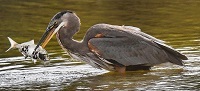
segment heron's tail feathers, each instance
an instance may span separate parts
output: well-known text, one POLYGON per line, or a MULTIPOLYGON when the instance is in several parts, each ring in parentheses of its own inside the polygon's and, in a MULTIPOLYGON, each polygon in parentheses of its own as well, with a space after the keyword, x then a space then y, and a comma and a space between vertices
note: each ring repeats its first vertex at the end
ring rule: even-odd
POLYGON ((182 59, 183 60, 187 60, 188 58, 184 55, 172 48, 164 44, 156 43, 167 52, 169 53, 169 57, 172 59, 168 61, 172 62, 170 63, 174 63, 178 65, 183 65, 182 59))
POLYGON ((7 52, 12 49, 16 48, 16 44, 17 45, 19 44, 13 40, 9 37, 7 37, 9 41, 11 46, 9 46, 11 47, 4 52, 7 52))

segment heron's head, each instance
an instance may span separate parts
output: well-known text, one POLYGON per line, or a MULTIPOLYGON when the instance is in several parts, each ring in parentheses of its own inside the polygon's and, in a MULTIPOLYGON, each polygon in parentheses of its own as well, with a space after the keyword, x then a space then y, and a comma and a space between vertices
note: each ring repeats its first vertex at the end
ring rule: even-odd
POLYGON ((40 45, 44 48, 46 45, 50 40, 53 36, 54 35, 60 30, 65 31, 63 30, 67 30, 70 33, 74 33, 74 34, 76 33, 79 28, 80 25, 80 21, 76 14, 73 12, 68 10, 66 11, 58 12, 58 13, 54 15, 54 16, 49 23, 47 27, 45 32, 40 40, 37 45, 35 49, 36 50, 40 45), (78 28, 78 29, 73 29, 73 31, 69 29, 71 29, 72 28, 78 28))

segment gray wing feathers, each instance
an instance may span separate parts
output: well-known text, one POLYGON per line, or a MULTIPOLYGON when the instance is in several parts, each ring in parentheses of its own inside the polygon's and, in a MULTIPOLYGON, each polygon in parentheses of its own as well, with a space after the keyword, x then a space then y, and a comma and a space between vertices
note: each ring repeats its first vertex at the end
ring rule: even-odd
POLYGON ((151 65, 159 64, 164 62, 168 62, 167 57, 166 58, 167 54, 165 52, 154 46, 150 45, 147 43, 143 41, 144 42, 140 42, 132 41, 127 38, 94 38, 89 41, 89 42, 99 50, 101 52, 99 52, 102 58, 107 59, 111 59, 117 61, 117 62, 126 66, 131 65, 144 65, 153 66, 151 65))
POLYGON ((126 29, 128 29, 136 31, 141 31, 141 29, 137 27, 129 26, 123 26, 125 25, 121 26, 126 29))
POLYGON ((131 33, 132 34, 136 34, 147 39, 147 40, 151 40, 156 41, 162 43, 166 42, 165 41, 158 39, 152 36, 141 31, 139 28, 131 26, 121 26, 126 29, 125 30, 125 31, 131 33))
POLYGON ((155 43, 161 47, 163 49, 172 55, 173 55, 181 59, 186 60, 188 59, 186 56, 173 49, 173 48, 165 44, 160 43, 156 42, 155 43))
POLYGON ((88 36, 85 37, 85 41, 87 41, 98 49, 99 53, 95 53, 102 58, 107 59, 111 59, 116 61, 126 66, 131 65, 140 65, 140 64, 144 65, 153 66, 153 65, 162 63, 167 62, 176 63, 174 64, 182 65, 182 59, 186 59, 188 58, 176 51, 172 48, 164 44, 164 41, 158 39, 154 37, 142 32, 138 29, 134 27, 128 26, 118 26, 106 24, 97 24, 92 27, 91 27, 87 33, 88 36), (90 37, 94 36, 99 33, 104 35, 104 37, 98 38, 90 37))

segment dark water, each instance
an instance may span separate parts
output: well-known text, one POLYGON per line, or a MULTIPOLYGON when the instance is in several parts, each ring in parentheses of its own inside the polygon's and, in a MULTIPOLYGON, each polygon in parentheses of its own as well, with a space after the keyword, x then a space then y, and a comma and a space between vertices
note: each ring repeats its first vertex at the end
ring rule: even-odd
POLYGON ((58 1, 50 0, 0 0, 0 20, 1 18, 0 27, 0 48, 0 90, 76 90, 80 91, 95 90, 99 91, 138 90, 200 90, 200 11, 200 1, 196 0, 56 0, 58 1), (139 27, 145 32, 165 41, 169 45, 175 48, 187 56, 190 60, 185 60, 185 66, 182 67, 170 64, 164 64, 153 67, 150 71, 142 71, 128 72, 124 75, 93 68, 86 64, 71 59, 60 47, 57 42, 55 36, 50 42, 45 49, 50 53, 51 59, 51 64, 45 67, 41 61, 35 64, 29 59, 25 59, 16 49, 6 53, 5 52, 10 45, 7 39, 8 36, 20 43, 34 39, 37 44, 48 23, 54 14, 62 10, 69 10, 67 9, 75 11, 81 20, 81 31, 73 37, 78 40, 81 40, 84 34, 89 27, 97 23, 106 23, 120 25, 129 25, 139 27))

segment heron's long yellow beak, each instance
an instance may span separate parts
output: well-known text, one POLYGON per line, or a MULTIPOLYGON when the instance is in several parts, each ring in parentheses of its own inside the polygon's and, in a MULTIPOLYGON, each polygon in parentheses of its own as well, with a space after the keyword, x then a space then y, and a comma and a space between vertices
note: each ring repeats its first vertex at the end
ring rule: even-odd
POLYGON ((41 45, 39 44, 43 44, 41 46, 44 48, 50 40, 60 29, 61 28, 65 25, 66 25, 66 22, 62 22, 62 24, 61 22, 57 28, 54 28, 54 25, 49 28, 47 28, 46 32, 45 32, 40 40, 37 45, 35 49, 35 50, 41 45))
POLYGON ((55 34, 57 32, 53 32, 56 30, 52 29, 49 33, 41 46, 42 46, 43 49, 51 39, 55 34))

